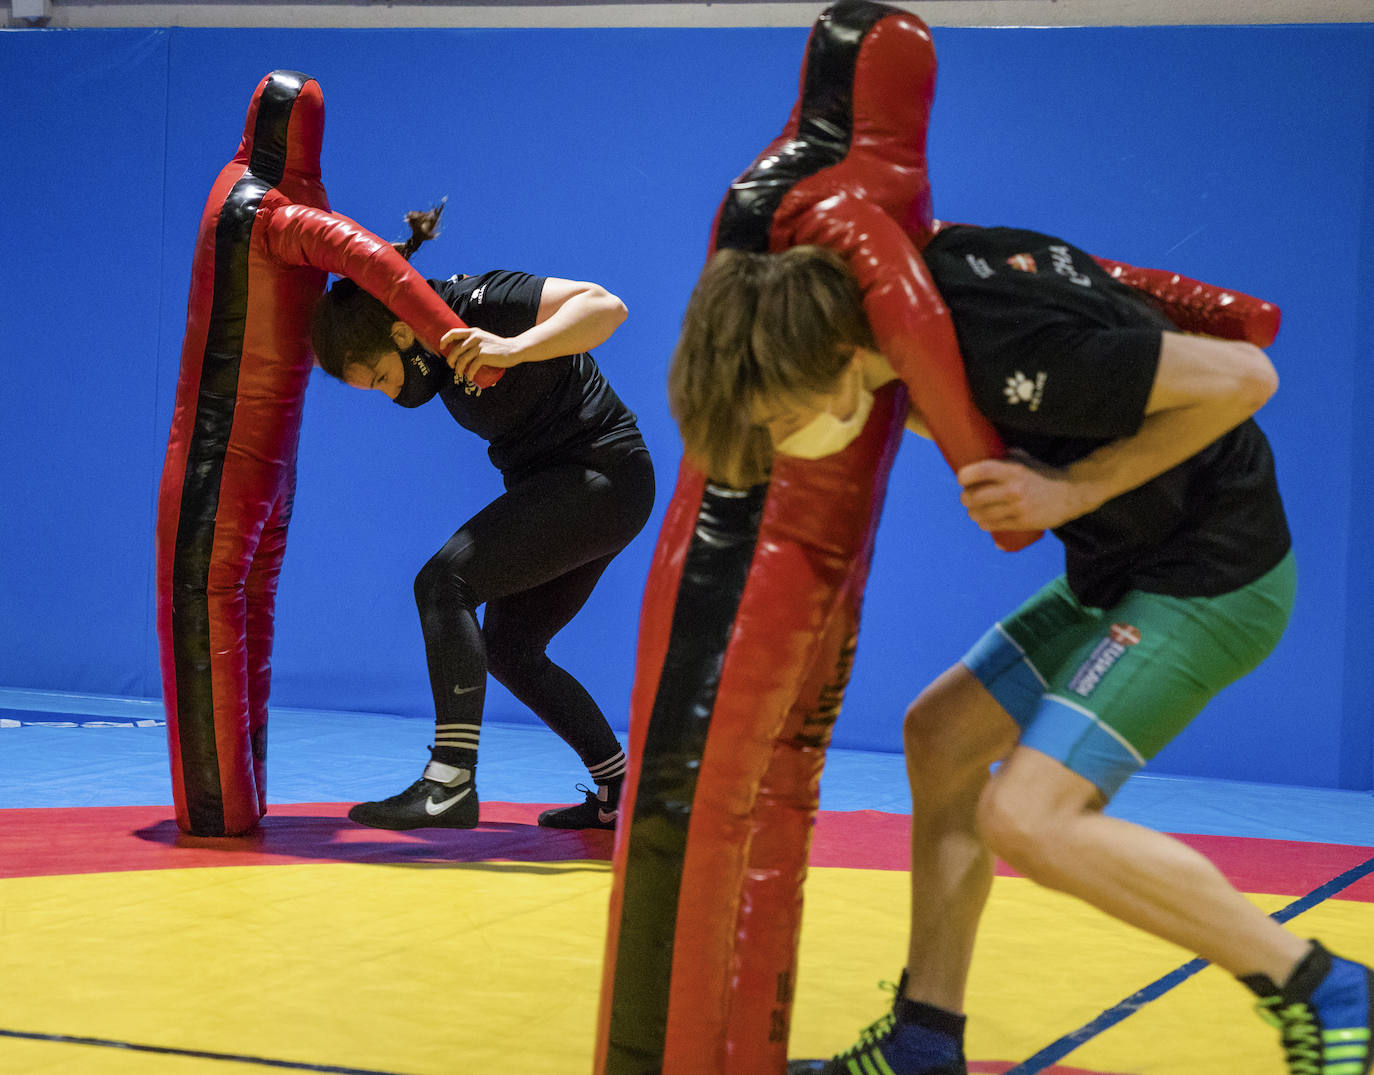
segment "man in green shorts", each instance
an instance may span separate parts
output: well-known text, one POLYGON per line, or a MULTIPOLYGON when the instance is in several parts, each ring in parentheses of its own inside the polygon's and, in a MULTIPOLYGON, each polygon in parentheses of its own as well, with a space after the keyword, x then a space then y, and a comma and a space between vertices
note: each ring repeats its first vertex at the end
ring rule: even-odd
MULTIPOLYGON (((1117 283, 1087 255, 1059 239, 1022 230, 951 227, 938 233, 922 254, 953 318, 973 401, 1010 447, 1010 459, 974 463, 959 470, 963 502, 976 524, 992 532, 1051 529, 1066 547, 1066 571, 993 628, 910 705, 903 738, 912 793, 912 925, 906 964, 893 1010, 830 1061, 792 1061, 791 1075, 964 1075, 964 999, 974 939, 991 886, 995 856, 1026 876, 1208 959, 1235 975, 1259 996, 1261 1013, 1278 1028, 1293 1075, 1366 1075, 1370 1070, 1371 973, 1282 927, 1239 893, 1208 860, 1172 838, 1102 813, 1122 783, 1184 728, 1216 692, 1257 666, 1277 644, 1293 607, 1296 571, 1268 442, 1252 418, 1278 382, 1265 353, 1247 343, 1183 334, 1140 294, 1117 283)), ((842 262, 819 248, 794 248, 778 255, 725 251, 708 265, 687 312, 669 390, 687 451, 709 473, 741 481, 739 439, 728 434, 728 408, 745 406, 776 452, 812 459, 839 450, 862 426, 875 388, 895 376, 864 334, 824 328, 849 322, 832 314, 860 301, 842 262), (695 324, 747 325, 756 390, 709 375, 721 334, 707 347, 693 348, 695 324), (772 295, 806 296, 824 319, 772 295), (764 325, 762 310, 788 311, 764 325)))

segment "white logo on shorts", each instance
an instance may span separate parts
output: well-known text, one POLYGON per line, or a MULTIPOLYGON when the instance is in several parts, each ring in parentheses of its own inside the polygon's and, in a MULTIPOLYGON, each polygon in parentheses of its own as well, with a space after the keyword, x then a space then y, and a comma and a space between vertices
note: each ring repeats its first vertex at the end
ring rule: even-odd
POLYGON ((1082 697, 1088 697, 1113 665, 1133 646, 1139 642, 1140 635, 1137 629, 1127 624, 1112 624, 1107 637, 1102 639, 1079 667, 1067 688, 1082 697))

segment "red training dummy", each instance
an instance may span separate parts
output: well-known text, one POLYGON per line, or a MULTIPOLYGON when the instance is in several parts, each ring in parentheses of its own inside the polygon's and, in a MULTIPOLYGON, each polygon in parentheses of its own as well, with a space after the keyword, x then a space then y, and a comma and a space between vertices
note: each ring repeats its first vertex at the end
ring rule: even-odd
MULTIPOLYGON (((799 98, 784 129, 730 189, 718 211, 712 247, 774 252, 809 243, 839 252, 862 287, 864 308, 880 349, 903 380, 942 454, 954 470, 968 463, 1005 454, 1000 438, 972 403, 951 320, 919 254, 934 232, 925 150, 937 65, 928 29, 916 15, 867 0, 845 0, 824 11, 813 28, 801 73, 799 98)), ((1036 539, 1037 533, 995 534, 999 548, 1020 549, 1036 539)))
MULTIPOLYGON (((664 523, 644 597, 631 713, 629 781, 622 795, 596 1061, 602 1075, 780 1073, 785 1065, 804 874, 824 752, 846 686, 878 515, 906 412, 907 390, 896 383, 880 391, 863 434, 843 451, 811 462, 777 455, 768 484, 745 491, 716 486, 686 462, 664 523)), ((915 16, 864 0, 845 0, 823 13, 808 42, 799 102, 784 132, 732 187, 717 217, 712 246, 765 251, 813 241, 841 250, 864 287, 866 309, 885 354, 940 415, 941 445, 967 461, 1001 453, 997 439, 972 407, 949 320, 920 259, 913 236, 927 236, 931 217, 922 148, 935 66, 927 33, 915 16)))
MULTIPOLYGON (((303 398, 313 359, 308 342, 311 313, 330 272, 348 275, 383 301, 436 353, 443 333, 463 323, 392 247, 349 219, 330 213, 320 173, 324 102, 317 82, 295 71, 275 71, 262 80, 251 99, 240 149, 218 176, 203 212, 193 260, 187 321, 174 412, 159 493, 157 528, 157 622, 176 820, 183 831, 200 836, 236 835, 252 829, 266 809, 264 760, 275 597, 292 503, 303 398)), ((483 369, 477 379, 487 385, 504 372, 483 369)))
POLYGON ((839 453, 813 461, 778 456, 768 485, 742 491, 714 485, 686 463, 660 533, 642 608, 631 715, 629 776, 621 798, 595 1070, 606 1075, 781 1074, 785 1063, 806 864, 823 760, 848 679, 878 515, 906 414, 906 390, 895 383, 878 390, 870 419, 859 438, 839 453))
MULTIPOLYGON (((711 247, 767 252, 813 242, 841 253, 863 288, 865 309, 881 349, 905 383, 882 388, 861 437, 839 453, 810 461, 777 455, 768 483, 746 491, 718 486, 685 462, 660 534, 643 601, 631 708, 629 776, 621 798, 595 1064, 598 1075, 782 1075, 786 1062, 802 890, 821 765, 848 678, 877 521, 910 392, 952 466, 1003 454, 1000 441, 972 403, 949 316, 919 254, 933 230, 923 148, 936 67, 928 33, 919 18, 868 0, 843 0, 821 15, 808 41, 798 103, 783 133, 732 186, 717 214, 711 247)), ((1171 312, 1193 283, 1123 266, 1126 281, 1155 295, 1171 312)), ((1023 548, 1037 533, 997 534, 1003 548, 1023 548)), ((1199 325, 1233 301, 1197 311, 1199 325)))

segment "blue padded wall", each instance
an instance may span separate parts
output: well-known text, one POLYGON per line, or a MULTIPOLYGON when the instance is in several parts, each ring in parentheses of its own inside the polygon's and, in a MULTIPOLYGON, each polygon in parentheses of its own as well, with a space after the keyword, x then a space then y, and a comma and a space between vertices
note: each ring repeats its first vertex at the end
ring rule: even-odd
MULTIPOLYGON (((626 299, 632 317, 597 356, 642 422, 659 467, 660 509, 553 649, 624 727, 641 585, 677 464, 677 439, 664 400, 664 372, 720 194, 782 124, 792 103, 805 30, 243 31, 179 30, 0 32, 0 96, 6 110, 0 302, 8 384, 1 398, 0 685, 153 698, 160 692, 152 624, 152 508, 170 416, 196 224, 211 180, 236 148, 250 91, 269 69, 291 66, 320 79, 327 111, 323 175, 334 207, 387 236, 399 236, 403 212, 448 195, 445 235, 416 258, 430 276, 504 266, 601 282, 626 299)), ((1370 788, 1374 694, 1366 619, 1374 567, 1357 515, 1371 490, 1357 448, 1372 439, 1361 376, 1371 351, 1374 26, 1023 30, 937 29, 941 76, 930 146, 937 214, 948 219, 1042 227, 1108 257, 1169 268, 1270 298, 1284 307, 1284 327, 1272 352, 1284 384, 1260 418, 1274 440, 1303 572, 1299 611, 1281 648, 1261 670, 1223 695, 1159 760, 1155 771, 1326 786, 1370 788)), ((414 572, 453 530, 500 489, 481 446, 436 406, 411 414, 316 375, 307 401, 298 495, 279 599, 273 701, 283 706, 428 714, 428 693, 410 589, 414 572)), ((912 440, 899 460, 882 529, 854 681, 835 739, 841 745, 898 751, 901 712, 911 695, 1059 565, 1054 543, 1003 556, 961 516, 953 480, 928 444, 912 440)), ((498 688, 489 694, 490 719, 532 719, 498 688)))
POLYGON ((0 171, 0 336, 6 382, 0 400, 0 684, 133 696, 158 694, 155 666, 146 661, 153 630, 151 524, 156 478, 154 442, 171 421, 156 392, 159 370, 175 369, 178 342, 163 335, 159 305, 164 255, 164 169, 167 156, 167 32, 109 31, 100 33, 0 32, 0 100, 4 163, 0 171))

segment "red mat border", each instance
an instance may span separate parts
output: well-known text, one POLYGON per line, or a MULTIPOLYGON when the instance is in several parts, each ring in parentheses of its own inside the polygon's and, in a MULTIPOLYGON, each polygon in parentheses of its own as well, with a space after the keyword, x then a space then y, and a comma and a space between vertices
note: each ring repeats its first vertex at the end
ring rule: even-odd
MULTIPOLYGON (((346 820, 347 803, 275 804, 256 833, 237 838, 195 838, 178 832, 169 806, 0 809, 0 878, 339 861, 385 864, 478 862, 496 860, 538 862, 610 859, 614 834, 604 831, 562 831, 537 828, 534 820, 549 804, 482 803, 482 824, 475 830, 426 829, 399 833, 364 828, 346 820)), ((1374 857, 1374 847, 1205 835, 1182 835, 1177 837, 1204 854, 1242 891, 1289 896, 1304 895, 1337 875, 1374 857)), ((818 816, 811 857, 812 866, 905 871, 909 862, 907 816, 867 810, 847 812, 822 811, 818 816)), ((1340 892, 1340 899, 1374 902, 1374 877, 1368 877, 1340 892)))

